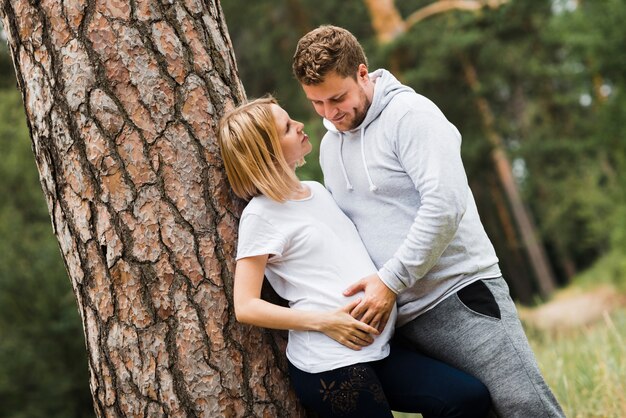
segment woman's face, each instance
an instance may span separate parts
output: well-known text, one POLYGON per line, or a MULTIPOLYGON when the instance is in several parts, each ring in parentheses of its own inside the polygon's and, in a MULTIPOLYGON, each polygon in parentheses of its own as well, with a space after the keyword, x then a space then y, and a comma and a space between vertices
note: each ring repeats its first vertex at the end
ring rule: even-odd
POLYGON ((302 123, 292 120, 286 111, 276 104, 271 104, 271 110, 274 118, 279 139, 283 154, 288 165, 295 169, 296 165, 312 150, 312 145, 310 144, 308 135, 304 133, 302 123))

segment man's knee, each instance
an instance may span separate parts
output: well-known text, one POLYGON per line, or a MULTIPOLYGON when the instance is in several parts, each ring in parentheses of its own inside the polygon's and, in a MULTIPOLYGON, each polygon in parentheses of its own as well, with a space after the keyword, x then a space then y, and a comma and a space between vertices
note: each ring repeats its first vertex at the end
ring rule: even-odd
POLYGON ((491 408, 492 404, 490 394, 487 387, 483 383, 476 379, 471 385, 467 385, 462 397, 458 401, 458 407, 461 414, 457 417, 468 418, 483 418, 487 416, 491 408))

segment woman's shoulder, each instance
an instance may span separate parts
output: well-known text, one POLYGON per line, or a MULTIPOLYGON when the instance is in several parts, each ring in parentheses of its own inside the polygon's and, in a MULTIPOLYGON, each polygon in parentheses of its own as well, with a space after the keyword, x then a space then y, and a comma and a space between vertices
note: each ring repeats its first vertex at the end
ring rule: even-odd
POLYGON ((252 198, 247 204, 241 214, 241 218, 242 218, 248 215, 261 215, 265 212, 267 204, 266 200, 263 195, 261 195, 252 198))
POLYGON ((274 225, 276 218, 273 214, 272 211, 263 206, 263 202, 258 199, 252 198, 242 212, 239 221, 239 231, 241 235, 243 230, 250 231, 250 230, 267 229, 268 225, 274 225))
POLYGON ((323 184, 313 180, 308 180, 306 181, 302 181, 302 183, 310 187, 312 191, 313 190, 321 190, 325 191, 326 190, 323 184))
POLYGON ((262 218, 271 219, 276 218, 281 213, 287 209, 284 204, 261 194, 252 198, 248 203, 242 212, 241 219, 250 215, 256 215, 262 218))
POLYGON ((330 192, 324 185, 316 181, 307 181, 302 183, 309 185, 314 198, 314 200, 318 202, 318 204, 322 203, 325 205, 331 205, 336 206, 336 203, 333 198, 330 192))

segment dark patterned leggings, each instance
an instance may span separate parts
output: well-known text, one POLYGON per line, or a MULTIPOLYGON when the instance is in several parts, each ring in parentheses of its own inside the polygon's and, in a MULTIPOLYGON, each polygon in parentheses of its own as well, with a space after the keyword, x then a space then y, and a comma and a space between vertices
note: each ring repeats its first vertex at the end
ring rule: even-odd
POLYGON ((424 418, 444 417, 449 418, 481 418, 487 416, 491 403, 487 388, 475 378, 459 370, 394 343, 388 357, 379 361, 357 364, 319 373, 306 373, 290 364, 290 377, 295 390, 303 405, 324 417, 393 418, 391 410, 405 412, 421 413, 424 418))

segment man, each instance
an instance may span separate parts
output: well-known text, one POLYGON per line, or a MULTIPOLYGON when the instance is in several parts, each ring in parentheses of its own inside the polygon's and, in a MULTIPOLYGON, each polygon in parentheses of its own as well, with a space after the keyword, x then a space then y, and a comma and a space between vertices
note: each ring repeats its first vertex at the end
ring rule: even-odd
POLYGON ((561 408, 543 379, 518 318, 505 281, 501 275, 494 249, 482 226, 460 157, 461 135, 432 102, 400 83, 385 69, 368 74, 367 61, 361 46, 350 32, 334 26, 321 26, 300 39, 293 60, 294 74, 328 130, 322 141, 320 159, 326 186, 342 209, 354 222, 378 270, 377 274, 365 278, 346 290, 346 296, 364 290, 363 300, 351 314, 372 326, 384 327, 394 302, 398 304, 398 332, 425 353, 472 374, 482 380, 489 388, 496 412, 500 417, 564 417, 561 408))

